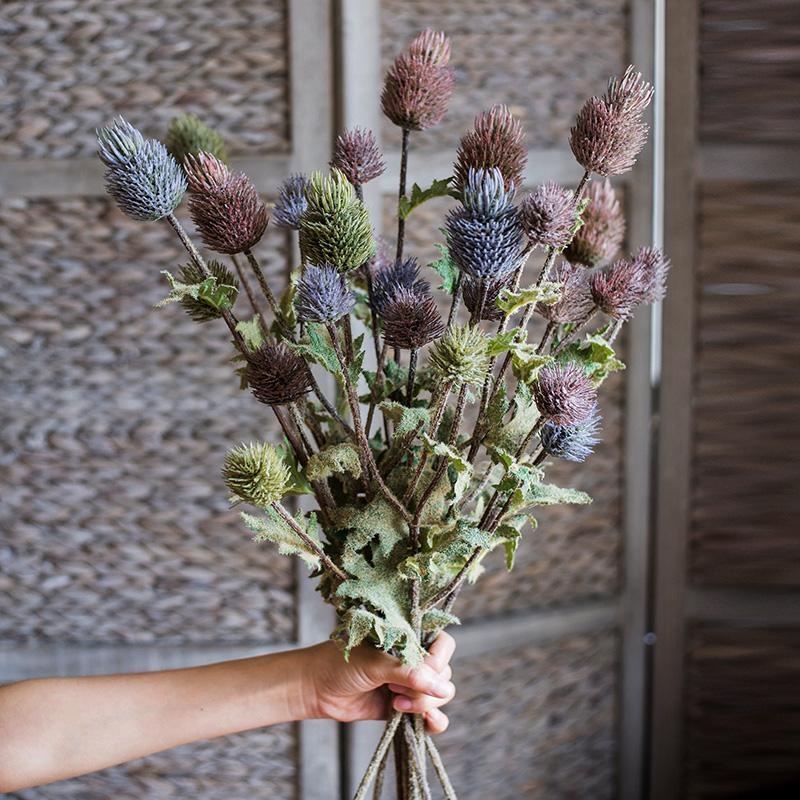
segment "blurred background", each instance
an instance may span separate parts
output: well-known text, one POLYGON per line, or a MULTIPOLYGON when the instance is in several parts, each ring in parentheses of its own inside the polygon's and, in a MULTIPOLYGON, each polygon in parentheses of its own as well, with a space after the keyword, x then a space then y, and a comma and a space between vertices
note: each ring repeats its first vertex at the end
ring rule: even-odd
MULTIPOLYGON (((430 25, 451 35, 458 90, 444 124, 411 140, 410 180, 447 176, 459 137, 479 111, 503 101, 527 124, 529 187, 549 178, 573 185, 581 175, 567 147, 568 129, 580 103, 632 60, 657 87, 651 140, 636 169, 617 184, 628 210, 628 245, 663 244, 675 264, 665 305, 634 319, 623 344, 629 369, 603 387, 604 442, 587 464, 557 476, 595 496, 593 506, 551 510, 525 539, 512 574, 493 557, 482 580, 462 598, 455 670, 459 692, 440 746, 462 800, 797 797, 800 784, 800 459, 798 359, 800 215, 800 8, 795 0, 438 0, 191 0, 7 0, 0 7, 0 337, 2 400, 0 413, 0 683, 34 676, 156 669, 201 663, 314 642, 327 637, 332 621, 291 561, 249 541, 217 476, 225 447, 263 434, 271 422, 232 381, 227 338, 212 326, 198 327, 174 309, 151 311, 166 291, 157 273, 183 261, 168 227, 125 219, 104 195, 93 129, 121 112, 148 135, 162 136, 175 113, 191 111, 222 133, 238 167, 270 198, 289 172, 325 167, 336 131, 357 123, 375 129, 387 153, 388 172, 367 189, 377 228, 389 225, 396 194, 399 133, 380 117, 378 99, 383 69, 419 30, 430 25)), ((184 747, 86 777, 11 795, 22 800, 346 798, 371 751, 376 727, 314 722, 273 728, 184 747)), ((409 252, 429 261, 447 200, 422 206, 411 218, 409 252)), ((295 241, 272 227, 257 250, 276 282, 295 264, 295 241)))

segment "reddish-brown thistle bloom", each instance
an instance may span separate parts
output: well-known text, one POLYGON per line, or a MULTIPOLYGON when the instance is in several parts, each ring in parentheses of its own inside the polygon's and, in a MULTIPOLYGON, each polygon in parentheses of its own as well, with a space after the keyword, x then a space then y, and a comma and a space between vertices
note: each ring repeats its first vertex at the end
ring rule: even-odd
POLYGON ((549 182, 540 186, 524 199, 520 207, 520 219, 532 245, 553 248, 561 250, 570 242, 577 212, 577 203, 573 192, 560 186, 554 182, 549 182))
POLYGON ((588 171, 604 176, 620 174, 630 170, 647 139, 648 126, 641 120, 641 115, 651 101, 653 88, 629 65, 621 81, 611 77, 606 94, 601 97, 595 96, 588 99, 579 112, 570 133, 570 146, 578 162, 588 171))
POLYGON ((440 122, 446 112, 454 86, 454 73, 447 65, 450 54, 449 42, 444 34, 426 30, 413 41, 407 51, 399 55, 387 71, 381 97, 382 112, 396 125, 409 130, 424 130, 440 122))
POLYGON ((333 156, 330 162, 331 168, 340 169, 352 185, 362 185, 380 176, 385 170, 386 166, 372 131, 356 127, 338 136, 334 148, 333 156))
POLYGON ((184 159, 183 164, 187 179, 190 193, 208 193, 219 189, 231 179, 231 174, 226 164, 214 155, 205 152, 201 152, 196 155, 187 154, 184 159))
POLYGON ((644 264, 633 259, 619 259, 609 267, 594 273, 589 277, 589 288, 594 304, 607 315, 618 320, 626 320, 631 317, 635 308, 648 297, 649 281, 644 264))
POLYGON ((645 285, 644 302, 651 303, 662 300, 666 293, 666 282, 671 263, 660 249, 647 247, 641 247, 633 257, 633 261, 637 269, 641 271, 645 285))
MULTIPOLYGON (((489 279, 485 281, 486 292, 481 315, 481 321, 495 321, 502 318, 503 313, 495 304, 502 289, 512 287, 515 275, 511 273, 499 279, 489 279)), ((463 282, 463 297, 465 305, 471 314, 475 313, 477 307, 480 302, 483 289, 483 281, 465 275, 463 282)))
POLYGON ((527 154, 524 142, 524 133, 520 121, 513 116, 506 105, 496 105, 484 112, 475 119, 474 128, 462 136, 454 166, 454 183, 459 192, 466 186, 469 169, 487 169, 498 168, 503 176, 506 188, 520 187, 527 160, 527 154))
POLYGON ((621 205, 609 180, 593 182, 586 187, 583 197, 588 201, 582 216, 583 224, 573 237, 563 254, 572 263, 589 267, 602 266, 615 256, 619 250, 625 235, 626 225, 621 205))
POLYGON ((538 378, 533 387, 533 397, 541 414, 558 425, 578 425, 588 418, 597 402, 597 393, 586 373, 577 364, 569 363, 565 365, 554 364, 543 368, 539 373, 538 378))
POLYGON ((592 307, 592 299, 590 295, 586 270, 572 265, 567 262, 561 262, 552 273, 551 280, 562 284, 561 296, 558 302, 551 305, 537 304, 536 311, 548 321, 559 324, 573 323, 583 319, 592 307))
POLYGON ((246 378, 255 398, 261 402, 272 406, 288 404, 297 400, 311 389, 312 377, 306 362, 283 343, 273 344, 263 344, 258 350, 247 355, 246 378))
POLYGON ((440 337, 445 330, 445 326, 435 302, 429 295, 415 293, 412 289, 401 287, 396 290, 384 307, 381 315, 384 327, 384 339, 390 346, 405 349, 417 349, 440 337))

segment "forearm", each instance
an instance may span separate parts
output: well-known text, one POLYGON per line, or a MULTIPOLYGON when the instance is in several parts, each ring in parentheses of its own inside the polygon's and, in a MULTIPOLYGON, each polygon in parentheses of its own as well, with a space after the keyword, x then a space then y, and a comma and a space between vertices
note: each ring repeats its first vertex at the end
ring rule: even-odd
POLYGON ((93 771, 192 741, 306 717, 302 650, 194 668, 154 673, 27 681, 0 689, 0 793, 93 771))

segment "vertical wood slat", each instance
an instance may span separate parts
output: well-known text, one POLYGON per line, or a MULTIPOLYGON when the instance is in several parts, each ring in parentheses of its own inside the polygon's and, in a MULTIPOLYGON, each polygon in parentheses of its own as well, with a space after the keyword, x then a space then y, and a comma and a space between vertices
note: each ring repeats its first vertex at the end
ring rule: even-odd
POLYGON ((690 403, 694 333, 693 311, 695 230, 694 169, 696 138, 697 54, 698 0, 674 0, 667 5, 665 52, 667 81, 665 95, 665 247, 676 267, 670 277, 670 289, 664 302, 664 329, 669 331, 668 346, 663 348, 659 404, 660 412, 656 490, 658 494, 655 523, 655 630, 657 637, 653 661, 652 732, 650 763, 650 795, 653 800, 674 800, 682 794, 682 715, 679 711, 683 702, 686 570, 688 533, 691 417, 690 403))

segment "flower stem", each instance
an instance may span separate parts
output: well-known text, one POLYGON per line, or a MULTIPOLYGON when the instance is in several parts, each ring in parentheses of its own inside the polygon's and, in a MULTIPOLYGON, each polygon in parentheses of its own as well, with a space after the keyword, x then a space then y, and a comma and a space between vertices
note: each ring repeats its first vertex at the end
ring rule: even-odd
POLYGON ((580 332, 591 320, 598 310, 597 306, 593 305, 580 320, 575 323, 570 333, 561 340, 554 349, 551 350, 551 355, 555 357, 559 355, 571 342, 575 340, 580 332))
POLYGON ((405 231, 405 218, 400 214, 399 201, 405 197, 406 191, 407 172, 410 130, 407 128, 402 128, 401 155, 399 177, 398 200, 398 224, 396 254, 396 264, 402 260, 403 255, 405 231))
POLYGON ((245 291, 252 309, 255 314, 259 317, 264 335, 268 335, 268 326, 254 294, 253 290, 236 255, 231 255, 231 259, 236 271, 241 284, 245 291))
POLYGON ((409 360, 408 375, 406 391, 406 405, 411 408, 412 405, 415 379, 417 366, 418 352, 417 348, 411 348, 409 356, 409 360))
POLYGON ((353 800, 366 800, 368 789, 379 768, 382 761, 394 737, 396 731, 402 720, 403 713, 395 711, 389 720, 380 739, 377 747, 362 777, 353 800))
POLYGON ((260 264, 254 254, 249 250, 245 250, 244 253, 256 277, 260 287, 266 298, 272 310, 276 320, 283 327, 283 323, 279 308, 275 297, 267 282, 260 264))

